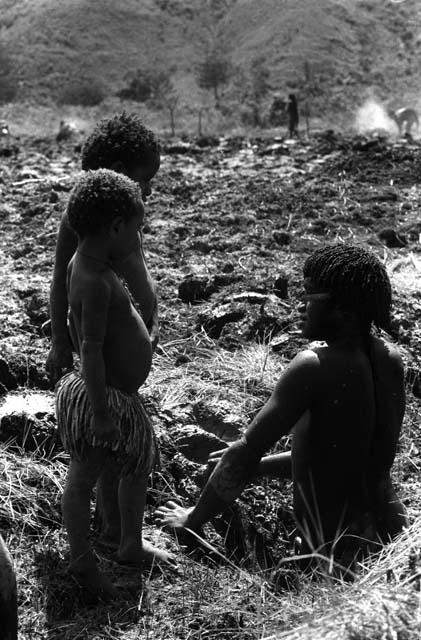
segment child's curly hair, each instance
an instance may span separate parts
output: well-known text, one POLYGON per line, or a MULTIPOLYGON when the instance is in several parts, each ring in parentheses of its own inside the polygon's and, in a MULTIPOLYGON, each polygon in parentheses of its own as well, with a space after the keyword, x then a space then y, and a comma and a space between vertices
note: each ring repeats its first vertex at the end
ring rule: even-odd
POLYGON ((107 169, 99 169, 95 171, 88 171, 82 174, 73 189, 68 203, 67 212, 69 223, 80 239, 89 235, 95 235, 105 227, 109 226, 114 218, 121 216, 126 221, 136 215, 142 202, 139 189, 133 181, 123 175, 107 169))
POLYGON ((361 247, 345 244, 336 244, 322 247, 309 256, 304 265, 303 272, 305 278, 309 278, 317 289, 330 294, 333 301, 345 310, 354 311, 360 319, 362 327, 369 330, 372 323, 378 327, 386 330, 390 329, 390 312, 392 300, 391 284, 386 269, 374 254, 361 247))
POLYGON ((121 162, 126 169, 130 170, 137 166, 147 165, 150 160, 150 155, 160 154, 160 144, 158 139, 152 131, 144 126, 139 117, 134 113, 123 112, 108 119, 101 120, 86 140, 82 148, 81 161, 83 170, 93 170, 101 168, 111 168, 115 162, 121 162))

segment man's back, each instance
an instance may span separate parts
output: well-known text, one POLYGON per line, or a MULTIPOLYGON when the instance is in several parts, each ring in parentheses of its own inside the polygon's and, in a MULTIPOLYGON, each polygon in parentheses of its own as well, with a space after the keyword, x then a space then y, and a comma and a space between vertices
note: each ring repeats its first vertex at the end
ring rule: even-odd
POLYGON ((294 508, 298 522, 313 522, 312 528, 318 528, 316 523, 323 522, 323 537, 330 540, 341 530, 373 512, 373 503, 379 494, 378 487, 380 483, 390 481, 389 472, 394 458, 404 410, 403 375, 401 361, 396 351, 379 340, 370 338, 367 346, 331 346, 314 349, 319 364, 317 378, 314 382, 316 389, 315 400, 307 415, 307 420, 301 421, 294 430, 293 441, 294 508))

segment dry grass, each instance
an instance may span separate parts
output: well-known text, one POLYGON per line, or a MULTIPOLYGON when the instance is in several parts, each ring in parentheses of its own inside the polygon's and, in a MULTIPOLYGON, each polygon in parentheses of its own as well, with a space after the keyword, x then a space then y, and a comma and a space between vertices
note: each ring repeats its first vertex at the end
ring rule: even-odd
MULTIPOLYGON (((94 607, 67 575, 67 542, 61 524, 60 499, 67 466, 64 454, 49 461, 36 452, 30 456, 9 446, 0 449, 0 526, 15 560, 18 577, 21 639, 69 640, 74 638, 128 640, 149 638, 155 640, 210 640, 214 639, 247 640, 285 638, 294 639, 342 638, 346 640, 415 640, 421 632, 419 587, 421 571, 418 555, 421 547, 421 522, 416 518, 420 510, 415 495, 420 493, 420 484, 415 473, 413 449, 419 446, 418 405, 410 398, 394 478, 412 503, 412 527, 377 557, 362 567, 353 583, 322 575, 304 576, 294 565, 291 558, 281 558, 277 566, 263 570, 249 557, 242 564, 228 558, 204 562, 188 556, 173 538, 154 529, 151 512, 146 516, 146 535, 177 555, 177 570, 157 567, 145 572, 118 566, 103 549, 96 547, 101 567, 118 586, 119 598, 111 604, 94 607)), ((253 345, 235 353, 220 350, 206 335, 198 334, 195 338, 195 357, 181 366, 175 366, 174 359, 185 348, 180 341, 163 345, 146 391, 159 402, 160 410, 172 411, 201 397, 216 407, 225 400, 246 422, 268 396, 285 360, 264 345, 253 345)), ((214 557, 220 551, 214 547, 214 557)))

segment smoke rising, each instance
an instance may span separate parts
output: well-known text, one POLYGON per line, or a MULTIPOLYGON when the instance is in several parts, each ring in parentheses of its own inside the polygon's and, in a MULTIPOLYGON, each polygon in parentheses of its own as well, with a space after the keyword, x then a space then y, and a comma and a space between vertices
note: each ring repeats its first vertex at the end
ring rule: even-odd
POLYGON ((374 99, 367 99, 357 112, 355 122, 355 127, 358 133, 365 134, 370 133, 381 132, 386 133, 392 136, 397 136, 399 133, 397 125, 388 115, 386 108, 379 102, 374 99))

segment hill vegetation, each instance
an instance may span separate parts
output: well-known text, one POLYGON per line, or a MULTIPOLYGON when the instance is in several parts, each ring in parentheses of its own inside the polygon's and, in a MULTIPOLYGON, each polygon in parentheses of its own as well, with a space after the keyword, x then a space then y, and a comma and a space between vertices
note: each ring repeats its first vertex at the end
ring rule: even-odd
MULTIPOLYGON (((126 88, 138 70, 166 72, 178 97, 186 102, 199 99, 212 103, 214 92, 200 89, 197 82, 198 68, 215 55, 229 64, 230 72, 223 86, 224 101, 227 105, 251 103, 255 98, 255 67, 263 68, 267 76, 268 97, 295 91, 302 97, 309 97, 318 112, 327 105, 339 111, 369 90, 384 98, 396 96, 416 97, 419 81, 417 63, 421 46, 420 7, 416 0, 405 0, 400 3, 382 0, 258 0, 188 0, 122 0, 118 3, 106 0, 0 0, 0 29, 3 59, 7 59, 9 75, 17 89, 17 100, 62 101, 69 90, 94 84, 100 97, 113 95, 126 88)), ((10 100, 0 85, 0 101, 10 100)))

